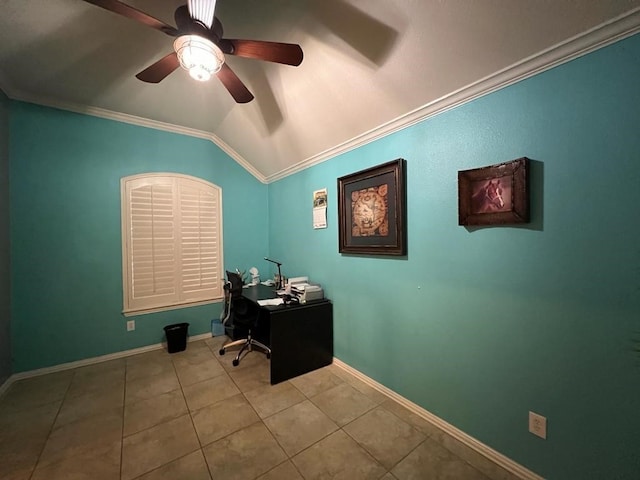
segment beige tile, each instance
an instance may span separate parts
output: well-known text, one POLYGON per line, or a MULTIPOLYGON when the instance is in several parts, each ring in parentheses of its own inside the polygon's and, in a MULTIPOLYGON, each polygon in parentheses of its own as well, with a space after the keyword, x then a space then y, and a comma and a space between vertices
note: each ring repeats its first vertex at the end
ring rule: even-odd
POLYGON ((14 412, 62 400, 67 392, 73 376, 73 371, 69 370, 16 381, 0 399, 0 410, 7 413, 14 412))
POLYGON ((290 461, 286 461, 268 472, 255 480, 304 480, 296 468, 290 461))
POLYGON ((232 370, 230 373, 231 378, 242 392, 247 392, 262 387, 270 386, 270 364, 265 362, 248 369, 232 370))
POLYGON ((200 341, 200 342, 189 343, 186 350, 182 352, 178 352, 171 355, 171 359, 176 367, 183 367, 189 365, 197 365, 207 361, 213 360, 217 361, 214 354, 208 346, 204 342, 200 341))
POLYGON ((475 450, 467 446, 440 429, 436 429, 431 437, 435 441, 458 457, 465 461, 478 470, 482 472, 487 476, 494 480, 515 480, 519 478, 506 470, 475 450))
POLYGON ((115 442, 120 441, 122 437, 122 409, 118 411, 113 410, 106 412, 55 428, 48 439, 39 460, 38 467, 44 467, 65 460, 66 458, 94 453, 104 453, 110 450, 115 442))
POLYGON ((304 395, 287 381, 276 385, 261 387, 245 392, 246 398, 256 410, 258 414, 261 418, 265 418, 289 407, 305 400, 304 395))
POLYGON ((462 480, 515 480, 515 476, 349 373, 333 365, 272 387, 269 383, 270 364, 261 353, 253 352, 237 368, 231 367, 232 351, 217 361, 217 350, 224 339, 218 337, 189 344, 186 351, 171 355, 162 350, 15 382, 0 400, 0 476, 1 480, 120 479, 121 451, 123 479, 161 480, 168 477, 198 480, 233 478, 293 480, 323 478, 378 478, 385 480, 436 478, 462 480), (207 464, 199 445, 205 445, 207 464), (285 452, 295 456, 289 461, 285 452))
POLYGON ((177 374, 181 384, 183 387, 222 375, 226 374, 225 370, 217 360, 210 355, 210 359, 197 364, 192 364, 176 365, 177 374))
POLYGON ((131 381, 127 381, 125 392, 125 404, 131 403, 151 398, 180 388, 180 384, 172 366, 171 369, 161 373, 142 377, 131 381))
POLYGON ((0 478, 7 479, 29 478, 36 464, 43 445, 47 438, 39 440, 39 442, 22 440, 16 443, 8 443, 4 444, 0 443, 0 478))
POLYGON ((396 416, 381 407, 376 408, 342 428, 386 468, 390 469, 427 437, 396 416))
POLYGON ((242 480, 253 479, 262 474, 267 472, 287 459, 286 455, 273 437, 262 423, 256 423, 213 443, 203 449, 212 477, 217 480, 242 480))
POLYGON ((426 436, 430 436, 442 431, 440 429, 428 421, 407 409, 407 408, 393 400, 389 399, 381 404, 382 407, 400 418, 418 430, 426 436))
POLYGON ((335 422, 340 426, 345 425, 370 410, 376 407, 375 402, 346 383, 342 383, 309 399, 335 422))
POLYGON ((106 391, 119 389, 123 390, 125 378, 125 363, 124 359, 119 359, 76 369, 70 386, 66 396, 71 397, 93 393, 101 393, 106 391))
POLYGON ((364 382, 353 376, 348 373, 346 377, 341 377, 344 381, 348 383, 360 392, 367 396, 378 405, 384 403, 389 397, 364 382))
POLYGON ((311 397, 323 392, 343 383, 345 382, 335 375, 328 369, 322 368, 291 379, 290 382, 304 394, 308 397, 311 397))
POLYGON ((126 362, 127 368, 134 364, 151 362, 155 362, 172 361, 171 354, 167 353, 166 349, 162 348, 157 348, 147 352, 126 357, 126 362))
POLYGON ((207 465, 201 450, 199 450, 171 462, 148 473, 138 478, 137 480, 211 480, 207 465))
POLYGON ((26 440, 33 437, 41 437, 46 438, 52 427, 61 405, 61 401, 56 401, 51 403, 34 407, 16 412, 9 412, 0 410, 0 442, 5 442, 9 443, 18 439, 23 438, 26 440))
POLYGON ((305 401, 269 417, 263 421, 289 456, 293 456, 338 429, 337 425, 319 409, 308 400, 305 401))
POLYGON ((157 375, 169 372, 175 372, 173 363, 169 354, 160 350, 150 352, 126 358, 126 381, 128 382, 153 375, 157 375))
POLYGON ((192 413, 193 420, 201 445, 206 445, 261 420, 254 410, 241 394, 234 396, 203 408, 192 413))
POLYGON ((243 369, 252 368, 265 364, 269 364, 270 360, 266 358, 266 356, 259 348, 247 354, 245 350, 238 366, 233 366, 232 362, 235 358, 240 347, 234 347, 227 351, 225 355, 221 356, 215 351, 218 360, 227 371, 227 372, 231 372, 243 369))
POLYGON ((419 446, 403 459, 397 466, 392 469, 392 473, 400 480, 421 479, 427 476, 444 480, 490 480, 486 476, 440 445, 432 439, 428 439, 419 446))
POLYGON ((227 336, 223 335, 223 336, 212 337, 205 340, 203 342, 211 351, 213 355, 217 358, 219 358, 219 351, 222 346, 226 343, 230 341, 230 340, 227 336))
POLYGON ((119 439, 104 448, 85 451, 65 457, 55 463, 46 465, 38 464, 33 475, 32 480, 107 480, 118 479, 120 475, 121 440, 119 439))
POLYGON ((122 480, 128 480, 153 470, 174 460, 199 449, 199 443, 189 415, 180 417, 127 437, 123 439, 122 458, 122 480))
POLYGON ((0 478, 15 480, 29 478, 34 468, 52 427, 59 409, 60 401, 11 413, 0 410, 0 478))
POLYGON ((228 375, 224 374, 213 379, 206 380, 183 388, 184 394, 190 411, 195 411, 207 406, 238 394, 240 392, 228 375))
POLYGON ((74 378, 85 377, 93 377, 100 374, 114 370, 126 370, 126 358, 119 358, 117 359, 101 362, 74 369, 74 378))
POLYGON ((56 420, 56 428, 62 425, 74 422, 82 419, 113 410, 116 411, 121 411, 124 403, 124 382, 120 387, 102 391, 96 391, 89 389, 87 394, 80 395, 81 390, 76 390, 76 396, 66 396, 56 420))
POLYGON ((141 401, 127 404, 124 410, 124 435, 128 436, 135 433, 186 414, 188 411, 182 390, 178 389, 141 401))
MULTIPOLYGON (((32 465, 20 464, 0 465, 0 473, 2 480, 30 480, 35 464, 35 460, 32 465)), ((0 456, 0 460, 5 461, 0 456)))
POLYGON ((356 479, 361 480, 378 479, 385 474, 386 469, 344 432, 340 430, 332 434, 295 456, 292 460, 306 479, 322 479, 347 480, 356 479))

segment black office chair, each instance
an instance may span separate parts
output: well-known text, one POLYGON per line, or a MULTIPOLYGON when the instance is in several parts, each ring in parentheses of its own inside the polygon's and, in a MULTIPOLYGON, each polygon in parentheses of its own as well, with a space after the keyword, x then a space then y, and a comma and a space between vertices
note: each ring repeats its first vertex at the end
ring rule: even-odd
POLYGON ((223 345, 218 354, 224 355, 228 348, 240 345, 242 346, 232 363, 234 366, 238 366, 242 355, 245 350, 252 351, 254 346, 259 348, 264 351, 268 360, 272 354, 270 348, 252 337, 252 331, 256 328, 260 313, 260 307, 255 303, 242 296, 242 280, 240 276, 232 272, 227 272, 228 281, 225 285, 225 298, 228 303, 228 312, 222 323, 226 325, 229 321, 233 322, 234 328, 240 327, 248 331, 247 338, 236 340, 223 345))

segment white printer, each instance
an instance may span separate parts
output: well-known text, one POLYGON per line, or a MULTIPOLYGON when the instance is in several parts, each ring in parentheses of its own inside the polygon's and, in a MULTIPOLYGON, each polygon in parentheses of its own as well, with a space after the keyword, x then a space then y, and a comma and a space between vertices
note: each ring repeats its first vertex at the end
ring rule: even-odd
POLYGON ((308 301, 324 299, 324 293, 322 287, 316 284, 310 284, 308 281, 308 277, 297 277, 289 279, 287 287, 291 294, 296 296, 300 303, 305 303, 308 301))

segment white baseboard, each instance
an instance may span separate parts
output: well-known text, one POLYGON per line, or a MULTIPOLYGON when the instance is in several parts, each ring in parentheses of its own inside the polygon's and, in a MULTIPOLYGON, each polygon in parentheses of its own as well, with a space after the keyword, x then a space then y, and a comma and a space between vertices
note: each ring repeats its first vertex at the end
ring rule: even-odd
MULTIPOLYGON (((19 380, 77 368, 144 353, 165 348, 166 348, 166 341, 160 343, 151 345, 114 353, 53 366, 19 373, 11 375, 0 387, 0 399, 13 383, 19 380)), ((211 338, 211 332, 188 337, 188 342, 192 342, 201 340, 211 338)))
POLYGON ((412 402, 350 366, 334 357, 333 361, 336 366, 346 371, 359 379, 368 385, 402 405, 410 411, 451 436, 465 445, 511 473, 524 480, 544 480, 542 477, 486 445, 416 404, 412 402))

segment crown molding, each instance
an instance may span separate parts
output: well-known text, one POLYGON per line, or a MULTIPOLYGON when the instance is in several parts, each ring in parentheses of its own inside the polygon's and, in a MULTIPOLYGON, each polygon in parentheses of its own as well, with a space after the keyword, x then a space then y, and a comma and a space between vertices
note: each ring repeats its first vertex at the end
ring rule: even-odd
POLYGON ((85 106, 38 97, 14 89, 6 78, 0 77, 0 87, 9 98, 150 128, 210 140, 258 180, 263 183, 272 183, 411 126, 464 104, 563 64, 640 32, 640 8, 636 8, 514 64, 422 106, 340 144, 314 155, 271 175, 265 176, 219 137, 212 133, 91 106, 85 106))
POLYGON ((97 107, 64 102, 53 99, 35 96, 8 88, 2 88, 11 99, 40 105, 58 109, 97 117, 149 128, 207 140, 211 141, 262 183, 266 183, 265 176, 261 173, 230 146, 213 133, 132 115, 113 111, 97 107))
POLYGON ((319 153, 265 178, 266 182, 271 183, 350 151, 449 110, 568 62, 640 32, 640 8, 636 8, 623 14, 516 63, 462 88, 435 100, 336 146, 319 153))

